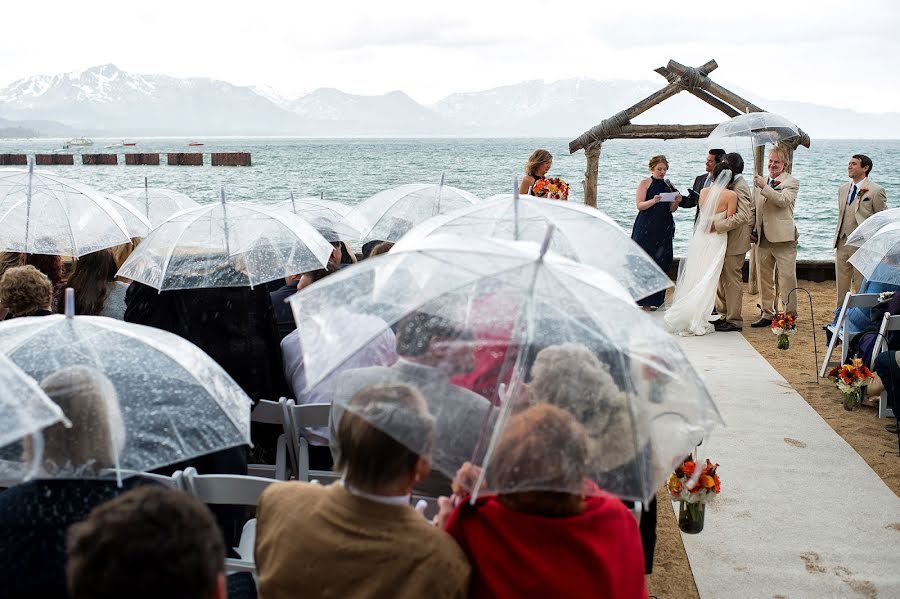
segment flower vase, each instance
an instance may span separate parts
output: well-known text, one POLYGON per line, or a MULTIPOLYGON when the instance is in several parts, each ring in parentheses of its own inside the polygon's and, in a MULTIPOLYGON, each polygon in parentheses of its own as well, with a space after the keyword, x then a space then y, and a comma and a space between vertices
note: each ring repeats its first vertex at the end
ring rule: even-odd
POLYGON ((702 531, 704 526, 705 510, 705 503, 691 503, 680 501, 678 524, 681 531, 687 534, 696 534, 702 531))
POLYGON ((780 350, 785 350, 789 349, 790 345, 790 336, 785 333, 780 333, 777 338, 777 348, 780 350))
POLYGON ((854 391, 843 392, 843 406, 845 410, 850 411, 855 411, 860 405, 860 393, 859 389, 852 390, 854 391))

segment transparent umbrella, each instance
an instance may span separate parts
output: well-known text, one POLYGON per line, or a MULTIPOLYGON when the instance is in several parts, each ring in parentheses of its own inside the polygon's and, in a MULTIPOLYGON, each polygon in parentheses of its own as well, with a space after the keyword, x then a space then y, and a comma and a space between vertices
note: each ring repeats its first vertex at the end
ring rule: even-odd
POLYGON ((849 261, 868 281, 880 282, 895 285, 900 285, 900 223, 890 223, 878 230, 854 252, 849 261))
POLYGON ((891 208, 874 214, 868 218, 853 231, 846 241, 847 245, 861 246, 880 230, 890 224, 900 223, 900 208, 891 208))
POLYGON ((199 204, 183 193, 167 189, 149 187, 147 178, 145 178, 144 187, 127 189, 115 194, 134 206, 150 222, 151 228, 157 226, 174 214, 183 210, 199 206, 199 204))
POLYGON ((724 138, 743 137, 749 138, 754 146, 759 146, 767 144, 774 144, 784 139, 799 136, 799 128, 786 118, 774 113, 766 112, 748 112, 734 117, 718 125, 710 134, 707 139, 711 141, 724 138))
POLYGON ((650 498, 671 470, 721 419, 705 387, 676 342, 637 307, 628 291, 605 273, 546 251, 549 239, 542 244, 433 235, 414 247, 400 247, 322 280, 290 298, 303 353, 307 390, 328 384, 334 405, 357 414, 415 451, 426 451, 421 430, 408 430, 411 421, 404 413, 392 418, 390 406, 371 410, 353 403, 357 391, 372 382, 404 382, 420 387, 437 424, 432 451, 434 467, 450 477, 466 460, 482 466, 489 464, 510 416, 535 401, 554 401, 548 397, 535 398, 527 390, 540 349, 577 342, 596 362, 598 386, 583 387, 564 377, 558 382, 578 396, 561 407, 570 410, 595 443, 588 465, 591 477, 607 490, 627 499, 650 498), (347 362, 358 361, 387 330, 395 330, 398 359, 394 366, 346 369, 347 362))
POLYGON ((130 241, 125 224, 115 209, 101 193, 82 183, 44 171, 35 170, 30 161, 27 169, 0 169, 0 250, 76 257, 130 241))
POLYGON ((383 191, 365 200, 354 208, 347 217, 347 222, 360 231, 364 240, 373 240, 396 241, 414 226, 433 216, 477 203, 480 199, 471 193, 443 184, 443 174, 439 184, 408 184, 383 191))
POLYGON ((314 197, 295 199, 292 192, 290 199, 275 205, 276 209, 290 212, 306 220, 330 242, 352 240, 358 240, 362 233, 346 222, 346 215, 351 211, 350 207, 335 201, 314 197))
POLYGON ((218 203, 201 206, 176 214, 153 230, 123 264, 118 274, 123 277, 141 282, 160 290, 199 288, 253 286, 287 276, 325 268, 333 247, 308 223, 298 216, 251 203, 226 202, 223 189, 218 203))
POLYGON ((180 337, 161 330, 102 317, 53 315, 14 319, 0 326, 0 352, 30 376, 40 381, 49 396, 59 403, 77 429, 72 435, 60 430, 45 446, 42 476, 79 478, 121 474, 125 471, 146 471, 227 448, 250 443, 249 430, 251 400, 217 363, 195 346, 180 337))
POLYGON ((122 219, 125 225, 127 233, 131 237, 144 237, 149 233, 152 228, 149 221, 141 212, 129 202, 114 194, 102 193, 103 197, 111 203, 122 219))
POLYGON ((633 299, 637 300, 672 286, 671 280, 642 249, 631 239, 629 234, 604 213, 594 208, 571 202, 559 202, 528 196, 519 197, 517 193, 497 195, 479 203, 428 219, 415 227, 401 239, 398 246, 413 247, 423 239, 436 234, 453 234, 510 240, 542 242, 549 224, 556 226, 549 249, 574 261, 590 265, 608 274, 628 290, 633 299))

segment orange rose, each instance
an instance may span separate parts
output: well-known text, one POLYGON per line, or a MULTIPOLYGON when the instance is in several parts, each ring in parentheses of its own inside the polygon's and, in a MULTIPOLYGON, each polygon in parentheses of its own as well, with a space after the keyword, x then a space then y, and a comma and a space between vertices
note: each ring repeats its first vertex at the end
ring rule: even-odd
POLYGON ((668 490, 671 495, 677 496, 681 493, 682 489, 682 484, 680 480, 676 476, 672 475, 669 479, 667 485, 668 490))

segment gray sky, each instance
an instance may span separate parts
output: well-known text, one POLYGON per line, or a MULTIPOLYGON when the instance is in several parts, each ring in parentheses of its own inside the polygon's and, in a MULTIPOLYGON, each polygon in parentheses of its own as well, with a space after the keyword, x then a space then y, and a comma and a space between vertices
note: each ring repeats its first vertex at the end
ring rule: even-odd
POLYGON ((573 77, 640 79, 663 82, 652 70, 671 58, 695 67, 714 57, 720 65, 712 78, 771 99, 805 101, 868 112, 900 111, 900 34, 900 8, 889 0, 838 1, 824 0, 736 3, 684 1, 607 3, 571 0, 500 2, 488 0, 433 3, 426 0, 381 0, 199 2, 158 0, 141 3, 95 0, 90 3, 50 0, 44 3, 4 2, 0 54, 0 86, 33 74, 54 74, 112 62, 126 71, 221 79, 237 84, 267 86, 291 98, 320 87, 335 87, 351 93, 378 94, 400 88, 422 103, 435 102, 451 92, 480 90, 530 79, 556 80, 573 77))

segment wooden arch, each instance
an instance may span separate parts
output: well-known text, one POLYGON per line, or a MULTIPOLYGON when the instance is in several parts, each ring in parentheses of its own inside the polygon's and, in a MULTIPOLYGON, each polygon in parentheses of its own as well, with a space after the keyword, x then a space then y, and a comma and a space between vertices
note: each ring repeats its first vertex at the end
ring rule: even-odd
MULTIPOLYGON (((764 112, 764 110, 711 80, 707 75, 718 67, 714 59, 699 67, 687 67, 671 59, 666 66, 654 70, 667 79, 668 85, 626 109, 604 120, 569 143, 570 154, 584 149, 587 163, 583 184, 585 204, 596 207, 598 174, 601 145, 606 139, 663 139, 706 138, 717 125, 665 125, 661 124, 641 125, 632 124, 631 120, 681 91, 686 91, 731 117, 748 112, 764 112)), ((810 148, 810 137, 801 130, 799 136, 780 142, 792 160, 793 151, 800 145, 810 148)), ((754 172, 761 175, 763 162, 763 146, 754 150, 754 172)))

